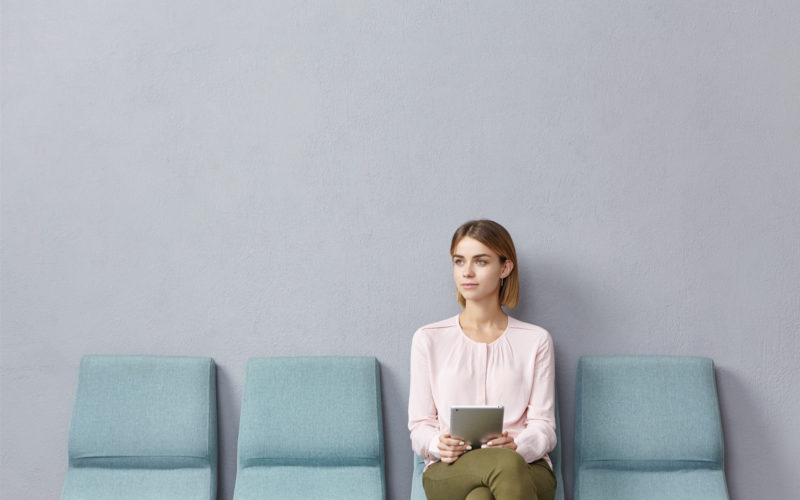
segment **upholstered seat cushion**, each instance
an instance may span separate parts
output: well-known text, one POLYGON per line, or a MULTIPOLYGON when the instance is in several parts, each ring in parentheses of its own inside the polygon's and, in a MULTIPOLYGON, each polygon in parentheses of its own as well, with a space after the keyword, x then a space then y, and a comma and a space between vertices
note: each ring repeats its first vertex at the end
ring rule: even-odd
POLYGON ((596 470, 584 469, 580 475, 578 487, 582 492, 602 492, 601 498, 638 498, 652 500, 668 499, 695 500, 722 499, 727 498, 727 489, 723 472, 719 470, 635 471, 608 470, 600 469, 596 470))
POLYGON ((119 469, 92 467, 73 467, 67 477, 62 495, 62 500, 97 499, 132 500, 189 500, 214 498, 214 493, 210 490, 215 482, 210 468, 148 469, 119 469))
POLYGON ((349 466, 345 467, 329 466, 296 466, 249 467, 240 471, 237 477, 236 494, 237 499, 279 498, 283 500, 305 500, 313 498, 332 500, 369 500, 380 499, 384 497, 381 469, 377 466, 349 466))

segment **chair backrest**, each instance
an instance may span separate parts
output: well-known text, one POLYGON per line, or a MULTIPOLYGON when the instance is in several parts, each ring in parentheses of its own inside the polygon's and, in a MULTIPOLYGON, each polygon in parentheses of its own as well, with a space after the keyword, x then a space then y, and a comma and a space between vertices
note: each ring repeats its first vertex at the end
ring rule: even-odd
POLYGON ((622 467, 628 470, 675 470, 689 468, 721 469, 723 465, 723 446, 721 421, 712 359, 707 358, 668 356, 593 356, 580 358, 578 367, 576 392, 575 445, 575 485, 582 468, 622 467))
MULTIPOLYGON (((555 449, 548 454, 551 460, 557 480, 557 488, 555 494, 554 500, 564 500, 564 488, 561 467, 562 454, 561 453, 561 440, 559 408, 557 394, 555 400, 555 412, 557 441, 555 449)), ((424 459, 415 453, 413 455, 413 468, 412 479, 411 500, 426 500, 426 495, 422 483, 422 476, 424 469, 424 459)))
POLYGON ((215 365, 211 358, 156 356, 121 356, 87 355, 81 361, 78 383, 69 434, 69 465, 90 465, 96 467, 150 467, 159 468, 192 467, 211 465, 216 471, 217 455, 217 431, 215 365))
POLYGON ((362 466, 369 465, 380 467, 382 481, 384 476, 384 458, 380 379, 378 361, 373 357, 275 357, 250 359, 247 364, 238 446, 238 471, 253 466, 290 465, 362 466))
POLYGON ((168 498, 216 499, 217 490, 217 465, 218 457, 216 391, 216 369, 212 358, 156 356, 117 356, 89 355, 82 358, 69 434, 69 465, 61 498, 65 500, 113 498, 134 498, 145 500, 168 498))

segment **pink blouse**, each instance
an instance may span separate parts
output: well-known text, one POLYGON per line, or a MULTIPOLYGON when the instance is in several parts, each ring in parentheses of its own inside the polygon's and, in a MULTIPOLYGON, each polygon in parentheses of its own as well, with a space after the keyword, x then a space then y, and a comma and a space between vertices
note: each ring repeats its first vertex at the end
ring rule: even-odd
POLYGON ((551 336, 543 328, 509 317, 507 329, 498 339, 488 344, 473 341, 462 332, 457 316, 419 328, 413 336, 411 351, 409 408, 409 426, 413 450, 425 459, 426 467, 440 459, 438 448, 439 435, 449 430, 450 407, 454 405, 504 405, 504 429, 515 439, 518 453, 529 463, 544 457, 550 463, 547 453, 555 447, 556 441, 554 409, 554 356, 551 336))

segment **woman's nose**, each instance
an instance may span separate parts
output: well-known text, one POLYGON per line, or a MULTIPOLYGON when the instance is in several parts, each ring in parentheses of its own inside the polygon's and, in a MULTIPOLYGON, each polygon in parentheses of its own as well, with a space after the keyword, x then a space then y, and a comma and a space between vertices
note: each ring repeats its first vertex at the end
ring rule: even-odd
POLYGON ((463 269, 463 276, 472 276, 473 274, 473 270, 472 265, 465 265, 463 269))

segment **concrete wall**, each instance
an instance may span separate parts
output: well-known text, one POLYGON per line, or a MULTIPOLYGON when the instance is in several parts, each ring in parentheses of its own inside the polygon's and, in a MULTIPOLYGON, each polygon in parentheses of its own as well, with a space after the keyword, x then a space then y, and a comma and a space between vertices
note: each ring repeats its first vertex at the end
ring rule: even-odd
POLYGON ((52 499, 59 495, 67 464, 67 434, 79 359, 84 353, 151 353, 213 356, 219 367, 221 462, 219 499, 231 499, 235 480, 235 452, 245 360, 250 356, 346 354, 377 355, 383 368, 389 498, 407 498, 411 468, 406 419, 409 344, 414 328, 458 312, 449 264, 448 240, 459 223, 479 216, 503 222, 517 241, 524 296, 515 316, 550 329, 556 342, 567 481, 571 480, 574 373, 579 355, 605 353, 710 355, 716 362, 726 438, 728 482, 733 498, 790 498, 800 489, 797 356, 800 321, 800 93, 800 4, 794 1, 604 2, 224 2, 170 1, 68 2, 4 0, 2 4, 2 289, 0 493, 3 498, 52 499))

